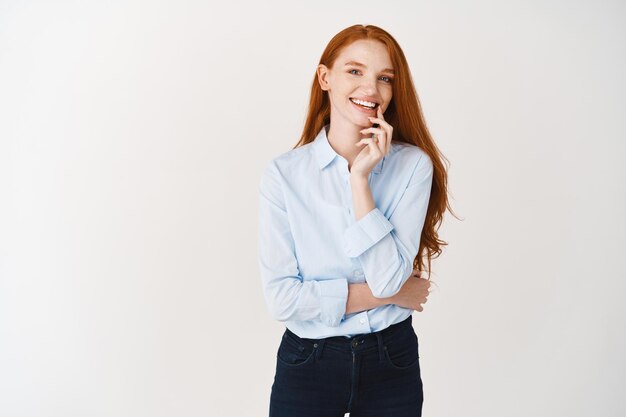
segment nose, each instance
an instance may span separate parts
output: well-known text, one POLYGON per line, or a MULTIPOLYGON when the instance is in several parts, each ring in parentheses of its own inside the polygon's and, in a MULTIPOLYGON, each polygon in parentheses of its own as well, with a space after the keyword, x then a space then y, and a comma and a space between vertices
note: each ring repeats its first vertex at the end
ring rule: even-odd
POLYGON ((378 86, 377 82, 377 78, 374 76, 372 77, 363 77, 362 80, 362 84, 361 86, 363 90, 366 95, 377 96, 378 86))

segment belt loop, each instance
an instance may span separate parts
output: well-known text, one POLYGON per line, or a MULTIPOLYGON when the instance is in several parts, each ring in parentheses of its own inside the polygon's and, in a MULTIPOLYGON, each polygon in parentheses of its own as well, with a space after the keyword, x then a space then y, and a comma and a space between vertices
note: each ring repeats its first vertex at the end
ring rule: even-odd
POLYGON ((320 339, 318 339, 314 345, 314 346, 317 350, 316 355, 317 360, 321 359, 324 345, 326 339, 324 338, 320 339))
POLYGON ((384 362, 384 348, 382 335, 380 331, 376 332, 375 332, 377 339, 378 343, 379 357, 380 364, 384 362))

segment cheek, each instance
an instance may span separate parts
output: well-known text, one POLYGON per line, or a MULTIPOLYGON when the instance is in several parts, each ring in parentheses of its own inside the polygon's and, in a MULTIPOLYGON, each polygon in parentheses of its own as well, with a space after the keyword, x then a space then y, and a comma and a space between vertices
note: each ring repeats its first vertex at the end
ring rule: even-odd
POLYGON ((354 79, 345 79, 337 86, 337 90, 340 91, 345 94, 353 94, 359 87, 359 83, 354 79))
POLYGON ((386 95, 384 100, 387 104, 385 108, 386 109, 390 107, 393 101, 392 96, 390 93, 387 97, 386 95))

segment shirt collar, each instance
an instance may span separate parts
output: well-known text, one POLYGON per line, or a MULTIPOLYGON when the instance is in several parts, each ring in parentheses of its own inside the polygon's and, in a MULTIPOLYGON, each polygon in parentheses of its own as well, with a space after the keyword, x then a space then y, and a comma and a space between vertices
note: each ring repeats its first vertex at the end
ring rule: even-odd
MULTIPOLYGON (((328 124, 323 126, 312 143, 313 150, 317 160, 320 170, 324 169, 336 156, 339 156, 330 145, 327 137, 326 130, 329 126, 328 124)), ((387 155, 385 155, 372 170, 373 173, 380 174, 382 170, 387 155)))

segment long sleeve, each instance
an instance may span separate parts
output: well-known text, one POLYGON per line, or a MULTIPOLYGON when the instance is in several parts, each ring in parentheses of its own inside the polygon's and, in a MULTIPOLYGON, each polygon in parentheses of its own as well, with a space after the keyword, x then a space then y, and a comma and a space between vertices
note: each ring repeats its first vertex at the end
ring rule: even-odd
POLYGON ((259 187, 260 194, 258 250, 260 270, 265 301, 273 318, 279 321, 295 321, 318 320, 328 326, 334 327, 339 325, 344 316, 348 294, 348 281, 344 278, 320 280, 303 280, 299 271, 294 242, 284 199, 281 174, 274 161, 270 161, 263 172, 259 187))
POLYGON ((398 293, 413 271, 413 262, 419 249, 420 239, 428 207, 433 177, 433 165, 428 155, 422 152, 402 196, 388 219, 377 207, 344 230, 344 242, 347 255, 352 258, 358 258, 365 274, 366 280, 374 296, 379 298, 390 297, 398 293))

